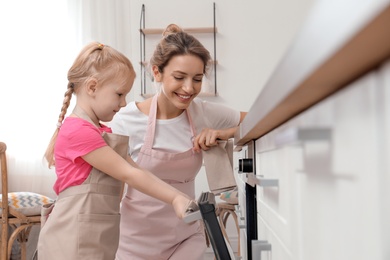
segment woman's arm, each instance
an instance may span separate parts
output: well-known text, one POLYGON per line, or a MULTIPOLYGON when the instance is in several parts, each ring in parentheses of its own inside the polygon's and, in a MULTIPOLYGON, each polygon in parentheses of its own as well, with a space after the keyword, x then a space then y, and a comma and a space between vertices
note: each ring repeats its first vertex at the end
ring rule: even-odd
POLYGON ((119 155, 109 146, 104 146, 89 153, 82 157, 84 160, 97 169, 108 174, 114 178, 124 182, 143 193, 167 203, 172 204, 178 217, 183 219, 186 208, 190 202, 190 198, 185 194, 179 191, 170 185, 166 183, 148 171, 140 168, 129 158, 126 160, 119 155))
MULTIPOLYGON (((226 140, 230 138, 234 137, 234 135, 237 130, 238 126, 234 126, 236 127, 221 129, 217 129, 205 128, 195 137, 194 142, 194 151, 200 152, 202 150, 207 150, 216 145, 218 140, 226 140)), ((240 112, 240 119, 239 124, 243 121, 247 113, 248 112, 240 112)))

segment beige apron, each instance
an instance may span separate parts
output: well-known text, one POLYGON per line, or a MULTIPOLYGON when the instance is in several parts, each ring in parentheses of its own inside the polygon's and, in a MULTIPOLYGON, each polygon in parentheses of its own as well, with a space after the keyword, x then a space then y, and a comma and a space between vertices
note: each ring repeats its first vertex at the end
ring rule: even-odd
MULTIPOLYGON (((119 228, 120 216, 119 211, 122 186, 121 182, 98 170, 93 168, 84 183, 78 186, 72 186, 60 193, 54 207, 47 221, 41 231, 38 244, 38 260, 110 260, 115 259, 115 253, 117 249, 119 237, 119 228)), ((103 137, 109 146, 113 148, 117 153, 123 157, 127 157, 128 141, 128 137, 107 133, 103 133, 103 137)), ((83 112, 77 113, 85 120, 90 121, 83 112)))
MULTIPOLYGON (((176 216, 172 206, 151 197, 129 187, 125 196, 122 201, 121 211, 120 240, 116 259, 121 260, 168 260, 166 259, 175 260, 194 260, 203 259, 204 252, 206 248, 203 226, 198 222, 187 224, 176 216)), ((138 156, 137 164, 142 168, 147 169, 164 181, 187 194, 193 199, 195 196, 195 187, 194 180, 202 164, 202 154, 194 152, 190 149, 184 152, 178 153, 173 153, 152 149, 155 134, 157 105, 157 94, 153 99, 150 111, 147 131, 145 137, 144 143, 138 156)), ((187 115, 191 129, 192 137, 196 134, 190 115, 186 109, 187 115)), ((191 138, 190 132, 188 137, 191 138)))

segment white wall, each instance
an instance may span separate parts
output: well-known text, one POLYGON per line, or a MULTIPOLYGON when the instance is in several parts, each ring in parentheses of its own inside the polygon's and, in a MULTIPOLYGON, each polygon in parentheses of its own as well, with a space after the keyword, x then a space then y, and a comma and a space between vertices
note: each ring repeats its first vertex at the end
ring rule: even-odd
MULTIPOLYGON (((213 1, 209 0, 195 1, 167 0, 163 1, 145 0, 132 0, 130 6, 131 28, 131 58, 139 72, 140 47, 139 32, 140 17, 142 4, 145 4, 146 14, 146 28, 163 28, 170 23, 176 23, 183 27, 211 27, 213 23, 212 10, 214 1, 216 5, 217 47, 217 58, 218 62, 217 75, 217 85, 219 97, 206 98, 213 101, 226 104, 240 110, 248 110, 259 92, 289 44, 308 10, 310 5, 315 0, 276 1, 242 0, 243 1, 227 0, 213 1)), ((135 83, 132 92, 132 99, 141 100, 140 93, 140 76, 135 83)))
MULTIPOLYGON (((53 28, 59 28, 60 22, 50 16, 59 16, 57 9, 67 4, 69 17, 69 36, 59 40, 59 36, 43 38, 39 41, 33 41, 26 50, 22 49, 12 41, 4 41, 1 45, 11 53, 22 53, 25 60, 18 68, 25 73, 30 72, 26 78, 27 82, 13 80, 12 73, 5 73, 5 86, 2 90, 2 96, 8 99, 15 99, 14 103, 20 102, 12 92, 15 88, 18 92, 38 91, 30 86, 32 82, 39 82, 42 73, 25 61, 35 62, 46 57, 58 57, 58 41, 67 47, 61 47, 61 53, 77 53, 82 46, 92 41, 98 41, 110 45, 124 53, 132 60, 138 75, 128 100, 142 100, 140 93, 140 17, 142 4, 146 5, 146 26, 153 28, 164 28, 170 23, 176 23, 183 27, 213 27, 213 3, 216 3, 217 48, 217 81, 218 97, 203 97, 211 101, 225 104, 242 111, 248 111, 289 44, 308 10, 312 0, 279 1, 241 0, 192 1, 172 0, 157 1, 153 0, 117 0, 113 1, 101 0, 63 0, 52 6, 45 0, 40 0, 30 7, 30 12, 21 14, 17 6, 9 4, 1 6, 8 12, 15 14, 13 22, 23 18, 30 19, 29 14, 34 13, 44 20, 49 18, 52 23, 50 29, 40 25, 35 31, 35 24, 20 22, 20 26, 10 23, 4 36, 8 39, 17 39, 16 42, 33 31, 38 35, 52 35, 53 28), (21 38, 14 38, 17 31, 21 38), (47 6, 47 12, 41 12, 47 6), (53 46, 53 51, 47 46, 53 46), (35 53, 30 50, 40 50, 35 53)), ((41 82, 46 86, 39 85, 39 91, 46 93, 43 97, 29 98, 32 94, 23 100, 24 107, 34 107, 38 104, 48 105, 46 96, 50 96, 50 109, 40 109, 40 117, 31 119, 36 124, 45 126, 41 129, 25 133, 24 128, 16 126, 11 131, 20 131, 24 141, 17 141, 1 132, 0 137, 8 142, 10 158, 15 153, 25 150, 18 148, 18 144, 31 143, 31 140, 38 140, 39 145, 32 145, 39 162, 36 172, 40 173, 48 169, 41 169, 41 155, 46 147, 46 143, 53 130, 62 100, 62 96, 67 83, 65 76, 75 54, 59 57, 64 65, 62 69, 44 64, 46 74, 54 79, 41 82)), ((2 113, 1 122, 16 121, 7 118, 24 118, 23 110, 10 114, 2 113)), ((207 189, 203 170, 198 179, 198 192, 207 189)), ((17 165, 10 165, 12 172, 25 172, 17 165)), ((19 72, 12 67, 3 65, 5 71, 19 72)), ((34 186, 32 189, 45 194, 46 189, 34 186)), ((8 54, 5 65, 10 60, 14 61, 13 56, 8 54)), ((19 185, 16 181, 15 189, 19 189, 19 185)), ((25 156, 17 155, 23 161, 25 156)), ((58 32, 66 34, 62 28, 58 32)), ((5 18, 3 24, 9 23, 5 18)), ((209 51, 212 45, 207 45, 209 51)), ((48 172, 48 176, 55 176, 48 172)))
MULTIPOLYGON (((129 13, 131 25, 131 52, 130 57, 139 76, 136 80, 129 97, 130 100, 142 100, 140 85, 140 36, 139 29, 142 4, 145 4, 145 22, 146 28, 164 28, 171 23, 175 23, 183 27, 213 27, 213 1, 216 5, 216 26, 218 30, 216 51, 218 64, 217 69, 217 83, 218 97, 201 97, 213 102, 222 103, 242 111, 248 111, 281 57, 288 47, 314 0, 300 0, 294 1, 224 0, 210 1, 212 0, 194 1, 168 0, 163 1, 145 0, 131 0, 129 13)), ((200 172, 197 181, 197 195, 208 188, 204 171, 200 172)), ((212 52, 210 46, 207 42, 205 46, 212 52)), ((150 44, 145 48, 150 51, 150 44)))
MULTIPOLYGON (((242 111, 248 111, 263 87, 299 29, 314 0, 281 1, 277 0, 270 1, 252 0, 218 0, 214 1, 209 0, 197 1, 167 0, 163 1, 145 0, 131 0, 130 7, 131 37, 131 53, 130 57, 139 76, 140 72, 140 35, 139 30, 142 4, 145 4, 145 28, 164 28, 171 23, 175 23, 183 27, 213 27, 213 1, 216 4, 216 26, 218 30, 216 51, 218 64, 217 69, 217 83, 218 97, 201 97, 210 101, 224 104, 242 111)), ((196 180, 196 197, 203 191, 208 191, 207 178, 203 167, 196 180)), ((140 75, 136 80, 128 100, 142 100, 140 75)), ((231 221, 228 221, 228 231, 234 250, 236 242, 237 234, 231 221)), ((212 44, 206 40, 205 45, 213 55, 212 44)), ((147 54, 150 50, 150 43, 146 40, 147 54)))

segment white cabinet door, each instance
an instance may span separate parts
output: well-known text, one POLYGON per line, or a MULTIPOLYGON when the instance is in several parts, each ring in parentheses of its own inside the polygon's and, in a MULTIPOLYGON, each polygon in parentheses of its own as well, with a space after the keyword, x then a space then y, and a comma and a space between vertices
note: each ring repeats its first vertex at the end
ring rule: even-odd
POLYGON ((257 187, 258 233, 259 240, 265 240, 272 245, 272 253, 262 253, 264 258, 283 260, 293 259, 306 260, 390 259, 390 253, 386 241, 390 241, 390 194, 389 190, 390 182, 389 166, 390 148, 390 65, 386 64, 377 70, 366 75, 346 88, 323 101, 256 141, 256 175, 262 175, 266 179, 278 179, 278 187, 257 187))

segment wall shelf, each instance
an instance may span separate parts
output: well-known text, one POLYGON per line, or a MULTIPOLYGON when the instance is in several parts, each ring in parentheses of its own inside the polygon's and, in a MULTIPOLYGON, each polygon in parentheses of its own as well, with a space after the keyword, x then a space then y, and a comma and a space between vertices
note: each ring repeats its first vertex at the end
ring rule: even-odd
MULTIPOLYGON (((141 77, 141 96, 146 98, 155 95, 150 86, 153 82, 153 78, 149 71, 147 71, 149 63, 148 60, 151 57, 147 57, 146 52, 146 46, 147 36, 162 35, 164 28, 145 28, 145 5, 143 4, 142 6, 140 24, 140 55, 141 77)), ((202 90, 199 96, 217 96, 217 66, 218 62, 216 58, 216 38, 217 30, 216 26, 215 9, 215 3, 213 3, 213 27, 193 27, 183 28, 184 31, 190 34, 209 34, 213 36, 213 53, 210 54, 213 55, 213 59, 211 62, 210 69, 208 73, 209 77, 203 79, 202 90)), ((193 36, 197 37, 196 35, 193 36)))
MULTIPOLYGON (((214 29, 217 33, 217 29, 213 27, 200 27, 198 28, 183 28, 184 31, 188 33, 214 33, 214 29)), ((160 34, 161 35, 163 33, 164 29, 159 28, 155 28, 143 29, 141 27, 140 32, 146 35, 156 34, 160 34)))

